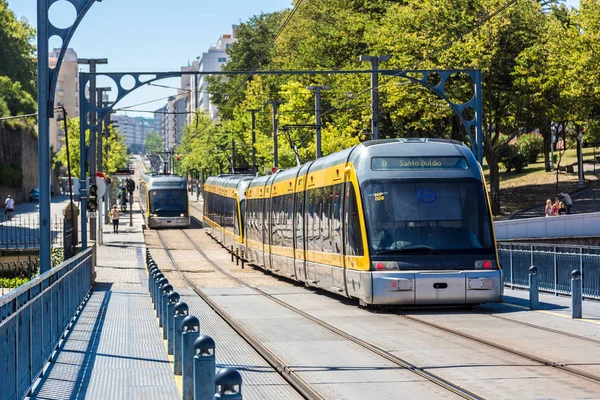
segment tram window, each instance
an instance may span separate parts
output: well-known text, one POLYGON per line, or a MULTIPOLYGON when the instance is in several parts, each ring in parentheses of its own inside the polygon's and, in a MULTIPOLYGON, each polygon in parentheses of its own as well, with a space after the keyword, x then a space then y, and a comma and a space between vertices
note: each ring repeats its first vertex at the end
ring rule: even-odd
POLYGON ((341 230, 342 226, 341 219, 341 211, 340 209, 341 205, 343 185, 339 184, 334 186, 333 187, 333 194, 331 210, 331 220, 332 228, 331 226, 332 244, 332 252, 338 254, 342 254, 342 245, 341 241, 342 239, 341 230))
POLYGON ((285 228, 283 232, 283 245, 289 248, 293 247, 293 235, 294 227, 293 223, 294 203, 294 194, 289 194, 285 196, 285 228))
POLYGON ((295 220, 296 242, 296 248, 302 250, 304 249, 304 215, 303 211, 304 201, 304 192, 300 192, 295 194, 296 198, 296 208, 295 212, 296 212, 295 220))
POLYGON ((173 190, 155 190, 151 192, 150 211, 152 213, 156 213, 160 214, 161 212, 172 213, 182 213, 187 212, 187 194, 185 189, 173 190))
POLYGON ((481 184, 473 181, 431 181, 397 182, 383 181, 369 182, 364 189, 364 204, 369 232, 370 245, 374 252, 396 250, 418 246, 447 251, 476 252, 481 249, 489 249, 493 247, 489 218, 481 184))
POLYGON ((305 214, 306 218, 306 236, 307 250, 315 250, 314 235, 314 227, 315 221, 314 214, 315 198, 316 198, 314 189, 306 190, 306 210, 305 214))
POLYGON ((322 243, 322 250, 329 253, 332 252, 331 237, 331 216, 332 190, 332 186, 323 188, 322 196, 323 200, 322 209, 321 216, 322 214, 322 225, 321 229, 322 243))
POLYGON ((349 181, 346 185, 344 213, 344 217, 346 228, 346 255, 362 256, 364 253, 361 230, 360 224, 355 190, 352 184, 349 181))

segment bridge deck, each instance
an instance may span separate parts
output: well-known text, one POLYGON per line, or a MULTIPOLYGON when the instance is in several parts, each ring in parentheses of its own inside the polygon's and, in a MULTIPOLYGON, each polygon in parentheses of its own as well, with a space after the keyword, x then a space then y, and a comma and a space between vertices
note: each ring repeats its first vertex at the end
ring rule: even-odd
POLYGON ((40 399, 178 399, 180 396, 148 293, 146 273, 144 267, 144 242, 141 217, 138 213, 134 218, 134 227, 128 227, 129 215, 121 215, 120 234, 112 234, 112 227, 105 225, 104 245, 98 247, 96 284, 92 295, 59 351, 55 361, 49 366, 44 378, 40 381, 31 398, 40 399))

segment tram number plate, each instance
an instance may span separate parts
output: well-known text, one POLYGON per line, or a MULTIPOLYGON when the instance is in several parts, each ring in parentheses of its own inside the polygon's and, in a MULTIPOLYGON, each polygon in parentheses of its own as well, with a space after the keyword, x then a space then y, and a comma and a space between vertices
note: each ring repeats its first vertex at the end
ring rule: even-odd
POLYGON ((91 218, 97 218, 97 212, 95 211, 91 211, 89 212, 88 213, 88 217, 91 218))

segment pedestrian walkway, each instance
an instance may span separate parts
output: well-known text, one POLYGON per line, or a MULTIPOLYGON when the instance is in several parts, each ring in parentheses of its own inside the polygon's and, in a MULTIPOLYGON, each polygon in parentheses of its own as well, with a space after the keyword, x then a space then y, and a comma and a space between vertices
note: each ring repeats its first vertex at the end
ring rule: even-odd
POLYGON ((46 373, 34 392, 32 399, 176 399, 180 397, 147 289, 147 280, 144 265, 144 241, 141 216, 138 211, 133 217, 133 227, 129 227, 129 216, 124 212, 119 234, 112 233, 112 226, 104 225, 104 244, 97 249, 96 282, 93 293, 46 373))

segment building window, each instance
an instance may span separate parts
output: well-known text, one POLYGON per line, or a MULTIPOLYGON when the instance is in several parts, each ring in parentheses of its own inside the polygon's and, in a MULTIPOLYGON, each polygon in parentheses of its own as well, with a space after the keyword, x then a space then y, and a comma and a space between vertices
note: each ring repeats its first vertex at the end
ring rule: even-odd
POLYGON ((226 45, 226 49, 228 49, 232 47, 232 45, 233 44, 229 43, 227 44, 226 45))
POLYGON ((225 63, 223 62, 227 62, 227 58, 225 57, 219 57, 218 60, 218 62, 225 63))

